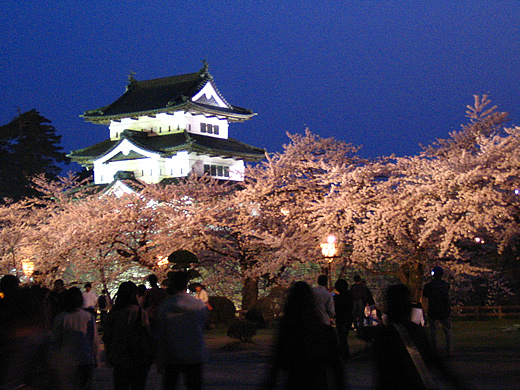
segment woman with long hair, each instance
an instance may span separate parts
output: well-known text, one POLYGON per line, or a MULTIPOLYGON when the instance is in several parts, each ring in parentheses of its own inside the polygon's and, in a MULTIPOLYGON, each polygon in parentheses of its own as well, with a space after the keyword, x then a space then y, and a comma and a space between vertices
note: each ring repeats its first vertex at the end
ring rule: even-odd
POLYGON ((289 291, 283 315, 280 322, 271 369, 265 388, 273 390, 279 377, 283 378, 283 389, 313 390, 322 389, 343 389, 345 385, 343 372, 339 354, 337 339, 334 329, 330 325, 323 324, 318 313, 312 289, 307 283, 300 281, 293 284, 289 291), (333 373, 334 383, 328 383, 329 371, 333 373))
POLYGON ((145 390, 147 377, 152 361, 150 354, 152 347, 149 324, 144 310, 140 308, 137 302, 137 286, 131 281, 121 283, 117 292, 112 310, 108 313, 105 321, 103 339, 108 361, 114 368, 113 374, 114 390, 145 390))

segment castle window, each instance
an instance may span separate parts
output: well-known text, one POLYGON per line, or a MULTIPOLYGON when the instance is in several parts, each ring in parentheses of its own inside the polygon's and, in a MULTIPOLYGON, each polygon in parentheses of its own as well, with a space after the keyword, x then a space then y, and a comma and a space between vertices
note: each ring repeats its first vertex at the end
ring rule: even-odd
POLYGON ((216 134, 218 135, 219 133, 219 126, 206 123, 201 123, 200 126, 200 131, 201 133, 216 134))
POLYGON ((228 178, 229 176, 229 167, 225 166, 209 164, 204 164, 204 173, 209 175, 213 177, 223 177, 228 178))

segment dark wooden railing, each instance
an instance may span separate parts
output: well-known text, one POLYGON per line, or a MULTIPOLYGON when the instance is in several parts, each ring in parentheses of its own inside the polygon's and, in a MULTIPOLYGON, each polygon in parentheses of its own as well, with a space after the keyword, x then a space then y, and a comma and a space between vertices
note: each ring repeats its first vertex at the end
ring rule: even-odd
POLYGON ((452 309, 452 315, 458 317, 470 317, 478 319, 485 317, 497 317, 500 319, 507 317, 520 317, 520 306, 453 306, 452 309))

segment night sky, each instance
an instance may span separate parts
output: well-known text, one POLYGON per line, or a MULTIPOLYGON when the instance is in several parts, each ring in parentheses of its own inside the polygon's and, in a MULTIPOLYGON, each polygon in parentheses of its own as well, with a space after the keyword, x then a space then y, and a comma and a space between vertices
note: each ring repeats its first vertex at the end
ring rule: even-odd
POLYGON ((362 146, 361 155, 367 157, 387 155, 414 155, 437 138, 445 138, 465 121, 465 106, 473 103, 473 94, 488 94, 501 110, 509 112, 512 124, 520 124, 520 2, 516 0, 356 1, 196 1, 58 1, 8 0, 1 11, 2 43, 0 54, 0 124, 6 124, 16 116, 18 108, 23 112, 35 108, 56 127, 65 151, 87 147, 108 137, 108 128, 84 122, 79 116, 85 111, 109 104, 123 93, 131 70, 139 81, 199 71, 205 58, 219 90, 230 104, 252 109, 259 114, 250 121, 232 125, 229 136, 272 152, 279 151, 288 140, 285 133, 302 133, 306 127, 317 134, 362 146))

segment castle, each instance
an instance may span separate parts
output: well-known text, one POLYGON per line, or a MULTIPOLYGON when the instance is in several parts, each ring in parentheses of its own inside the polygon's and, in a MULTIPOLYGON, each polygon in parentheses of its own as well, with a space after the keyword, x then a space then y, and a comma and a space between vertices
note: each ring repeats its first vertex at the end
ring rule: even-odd
POLYGON ((173 178, 181 178, 193 174, 200 176, 207 174, 218 179, 237 181, 243 180, 246 162, 259 161, 265 157, 265 149, 251 146, 229 137, 229 123, 248 121, 256 114, 249 110, 229 104, 218 90, 208 68, 206 61, 199 72, 138 82, 131 74, 125 91, 119 98, 109 105, 85 112, 82 117, 89 122, 108 126, 110 136, 106 140, 86 148, 72 151, 68 156, 88 170, 94 170, 94 184, 109 184, 120 178, 131 178, 147 183, 158 183, 173 178))

